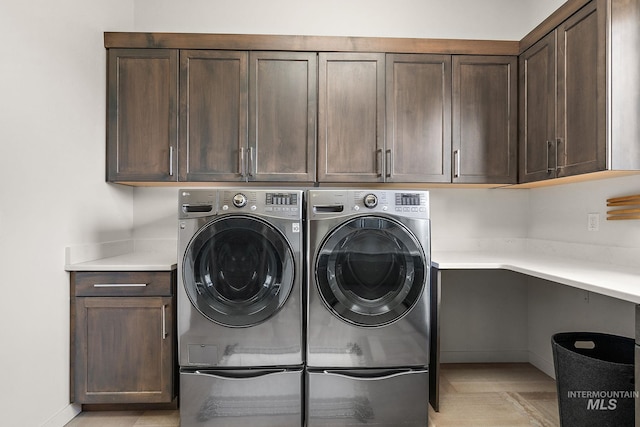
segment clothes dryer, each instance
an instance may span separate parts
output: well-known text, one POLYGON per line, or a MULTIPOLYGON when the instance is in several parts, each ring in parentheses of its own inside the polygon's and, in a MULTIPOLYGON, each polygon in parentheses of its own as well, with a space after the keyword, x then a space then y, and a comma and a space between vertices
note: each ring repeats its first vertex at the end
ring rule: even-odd
POLYGON ((303 277, 303 191, 237 188, 185 189, 179 191, 178 274, 178 338, 180 371, 181 427, 222 426, 300 426, 302 417, 303 341, 302 281, 303 277))
POLYGON ((316 189, 309 190, 307 200, 308 262, 307 361, 307 426, 348 426, 356 424, 419 426, 427 425, 428 390, 430 238, 429 195, 427 191, 316 189))

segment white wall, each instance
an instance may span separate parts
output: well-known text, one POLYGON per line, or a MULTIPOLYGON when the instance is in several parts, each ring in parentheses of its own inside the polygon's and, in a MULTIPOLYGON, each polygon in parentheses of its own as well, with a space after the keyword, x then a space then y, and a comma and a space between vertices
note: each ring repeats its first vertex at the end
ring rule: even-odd
POLYGON ((445 270, 441 272, 442 279, 440 321, 440 353, 442 363, 495 362, 527 362, 529 357, 528 336, 527 284, 523 275, 508 271, 445 270))
POLYGON ((640 175, 608 179, 583 183, 579 183, 535 189, 530 192, 530 203, 531 209, 527 233, 530 238, 536 239, 555 240, 579 243, 591 245, 615 246, 625 248, 640 248, 640 221, 636 220, 618 221, 606 221, 607 211, 606 200, 609 198, 635 194, 640 194, 640 175), (587 228, 588 213, 596 213, 600 214, 599 231, 590 233, 587 228))
POLYGON ((256 0, 191 0, 185 1, 163 0, 135 0, 135 30, 144 31, 309 35, 440 38, 518 40, 544 18, 547 9, 553 10, 563 2, 559 0, 547 0, 540 2, 528 0, 486 0, 482 1, 456 0, 443 1, 437 0, 274 0, 270 1, 256 0))
POLYGON ((599 332, 634 338, 635 322, 635 305, 632 303, 531 277, 527 277, 527 315, 528 321, 526 334, 528 339, 529 361, 550 376, 555 377, 554 370, 551 343, 551 337, 557 332, 574 332, 578 331, 599 332))
POLYGON ((66 245, 130 238, 132 226, 132 192, 129 188, 105 184, 105 103, 106 59, 102 32, 109 29, 132 29, 133 6, 131 0, 95 0, 37 1, 3 0, 0 4, 0 38, 3 42, 3 58, 0 62, 0 284, 2 291, 0 302, 0 364, 2 371, 1 424, 9 426, 60 426, 73 415, 74 410, 69 403, 69 278, 64 269, 66 245))

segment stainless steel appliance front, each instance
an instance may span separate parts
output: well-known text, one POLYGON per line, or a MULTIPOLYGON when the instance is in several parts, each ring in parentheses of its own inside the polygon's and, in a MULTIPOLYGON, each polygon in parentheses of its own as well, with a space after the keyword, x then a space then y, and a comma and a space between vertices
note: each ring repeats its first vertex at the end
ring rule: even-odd
POLYGON ((303 364, 302 333, 302 209, 302 192, 253 189, 180 190, 179 205, 178 322, 180 367, 238 367, 297 366, 303 364))
POLYGON ((428 402, 419 399, 425 396, 425 392, 428 388, 428 371, 424 369, 363 369, 361 370, 311 370, 307 371, 307 427, 381 426, 388 427, 426 427, 428 418, 428 402))
POLYGON ((429 361, 429 299, 428 288, 430 269, 430 227, 427 192, 408 191, 310 190, 308 196, 308 283, 307 366, 312 367, 382 367, 427 366, 429 361), (368 195, 376 197, 376 204, 368 207, 366 203, 368 195))
POLYGON ((303 249, 302 224, 303 192, 298 190, 292 191, 238 188, 180 190, 178 208, 179 222, 178 245, 178 338, 180 373, 181 427, 248 425, 278 427, 299 427, 302 421, 303 317, 302 294, 303 249))
POLYGON ((212 426, 237 427, 300 427, 302 420, 302 385, 303 371, 301 367, 297 369, 281 369, 213 370, 205 369, 181 372, 180 407, 181 427, 199 427, 212 426))
POLYGON ((306 408, 307 427, 344 427, 358 425, 423 427, 428 423, 429 309, 430 239, 429 198, 426 191, 366 190, 309 190, 307 200, 308 261, 306 408))

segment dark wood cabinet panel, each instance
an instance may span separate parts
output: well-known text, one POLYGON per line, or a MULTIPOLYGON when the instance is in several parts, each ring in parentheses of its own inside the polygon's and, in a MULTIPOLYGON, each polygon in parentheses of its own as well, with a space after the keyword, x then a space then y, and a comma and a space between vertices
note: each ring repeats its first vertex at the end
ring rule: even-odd
POLYGON ((453 127, 452 138, 453 158, 453 183, 515 183, 517 179, 517 58, 509 56, 484 57, 480 56, 453 56, 453 127))
POLYGON ((600 46, 601 40, 605 41, 605 34, 599 34, 599 24, 597 3, 593 1, 558 27, 558 66, 557 70, 558 82, 558 140, 557 151, 558 167, 557 176, 567 176, 598 171, 606 169, 606 81, 605 70, 606 62, 604 46, 600 46))
POLYGON ((73 273, 72 278, 74 282, 75 296, 171 296, 173 292, 172 276, 165 272, 125 271, 116 273, 105 271, 103 272, 89 272, 73 273))
POLYGON ((175 150, 177 146, 177 110, 178 92, 177 77, 178 55, 177 50, 155 49, 110 49, 108 56, 107 181, 177 181, 175 150))
POLYGON ((248 174, 250 180, 267 181, 315 181, 316 159, 317 75, 317 53, 285 52, 250 52, 249 115, 248 174))
POLYGON ((180 52, 180 181, 315 181, 315 128, 317 112, 317 58, 315 54, 287 52, 204 51, 192 50, 180 52))
POLYGON ((386 56, 386 106, 387 116, 386 129, 387 135, 384 162, 385 177, 387 182, 451 182, 451 55, 412 55, 392 54, 386 56))
POLYGON ((88 295, 73 297, 71 307, 72 335, 71 339, 72 369, 72 383, 71 400, 81 404, 170 403, 175 396, 176 351, 174 286, 175 288, 175 272, 77 272, 72 274, 72 295, 88 295), (148 287, 142 286, 141 280, 149 280, 148 286, 167 296, 149 296, 148 287), (109 293, 113 296, 103 296, 109 293))
POLYGON ((521 117, 520 142, 520 182, 524 183, 606 170, 607 166, 606 64, 604 42, 607 38, 603 32, 604 24, 602 20, 604 12, 599 12, 597 1, 592 1, 563 22, 551 33, 523 53, 520 58, 521 117))
POLYGON ((318 182, 381 182, 385 179, 382 170, 384 143, 385 109, 385 84, 384 73, 385 55, 381 53, 319 53, 319 64, 318 159, 318 182))
POLYGON ((555 168, 556 124, 556 32, 553 31, 521 55, 519 61, 520 112, 519 141, 519 182, 526 182, 535 181, 552 177, 555 168))
POLYGON ((244 181, 247 174, 246 167, 248 128, 248 52, 190 50, 180 51, 180 181, 244 181))

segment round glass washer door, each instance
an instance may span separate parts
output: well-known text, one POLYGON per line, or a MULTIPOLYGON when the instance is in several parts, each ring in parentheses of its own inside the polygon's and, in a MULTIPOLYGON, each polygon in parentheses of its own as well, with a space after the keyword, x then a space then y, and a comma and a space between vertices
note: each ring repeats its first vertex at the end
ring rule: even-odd
POLYGON ((295 267, 292 251, 285 237, 270 224, 257 218, 239 215, 214 220, 203 227, 192 239, 186 249, 183 264, 183 280, 186 292, 193 305, 202 315, 219 324, 234 327, 247 327, 263 322, 277 313, 285 303, 292 289, 295 275, 295 267))
POLYGON ((425 256, 421 245, 410 231, 402 224, 389 218, 373 216, 365 216, 353 219, 337 227, 329 234, 321 245, 316 260, 316 281, 318 290, 323 301, 331 312, 344 321, 361 326, 382 326, 393 322, 404 316, 415 304, 421 296, 425 285, 425 256))

